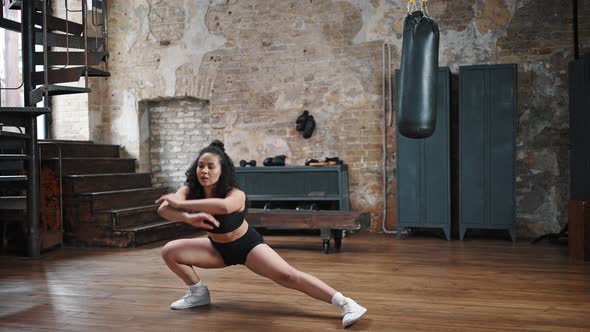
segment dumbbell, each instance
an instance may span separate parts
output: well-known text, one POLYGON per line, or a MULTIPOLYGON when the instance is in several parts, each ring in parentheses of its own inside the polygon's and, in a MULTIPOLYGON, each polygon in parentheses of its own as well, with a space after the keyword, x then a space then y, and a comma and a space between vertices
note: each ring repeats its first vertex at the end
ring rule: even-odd
POLYGON ((266 166, 285 166, 285 162, 286 156, 284 155, 278 155, 278 156, 266 158, 263 162, 263 165, 266 166))
POLYGON ((304 204, 296 206, 295 210, 300 211, 318 211, 319 209, 318 205, 316 203, 312 203, 310 204, 304 204))
POLYGON ((239 165, 240 163, 240 167, 244 167, 249 166, 254 167, 256 166, 256 162, 255 160, 251 160, 248 162, 244 160, 240 160, 239 165))

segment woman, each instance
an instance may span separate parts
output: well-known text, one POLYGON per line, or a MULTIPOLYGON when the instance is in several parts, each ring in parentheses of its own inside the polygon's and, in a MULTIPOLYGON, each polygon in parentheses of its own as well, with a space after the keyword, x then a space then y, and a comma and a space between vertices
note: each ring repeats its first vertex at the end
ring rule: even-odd
POLYGON ((208 289, 199 278, 192 266, 207 268, 221 268, 231 265, 241 264, 256 273, 270 279, 283 286, 300 291, 314 298, 336 305, 341 309, 343 327, 349 326, 359 320, 367 310, 351 299, 344 296, 317 278, 293 268, 265 243, 256 230, 250 226, 245 219, 247 211, 246 194, 237 187, 233 162, 225 152, 223 143, 216 140, 200 152, 198 157, 186 173, 187 181, 176 193, 164 195, 155 202, 160 205, 158 211, 161 216, 172 221, 181 221, 208 231, 208 238, 181 239, 169 242, 163 248, 162 256, 169 268, 185 282, 189 289, 185 296, 170 305, 172 309, 181 309, 210 304, 210 298, 208 289))

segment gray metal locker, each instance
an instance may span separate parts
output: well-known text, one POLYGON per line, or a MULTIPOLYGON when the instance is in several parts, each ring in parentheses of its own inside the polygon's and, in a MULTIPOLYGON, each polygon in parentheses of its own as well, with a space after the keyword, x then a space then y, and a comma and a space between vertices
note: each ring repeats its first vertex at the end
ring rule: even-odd
MULTIPOLYGON (((396 165, 397 237, 400 238, 402 229, 406 227, 433 228, 442 228, 446 238, 450 241, 450 222, 451 218, 450 195, 450 88, 451 73, 448 67, 442 67, 438 69, 437 90, 437 114, 435 131, 431 137, 423 139, 411 139, 396 133, 396 165)), ((396 71, 396 81, 399 81, 399 71, 396 71)), ((396 83, 396 89, 400 85, 396 83)), ((396 96, 400 95, 397 90, 396 96)))
POLYGON ((516 241, 515 208, 515 136, 517 77, 517 68, 515 64, 505 64, 501 65, 460 66, 459 149, 459 216, 460 236, 462 240, 467 229, 507 229, 513 241, 516 241))

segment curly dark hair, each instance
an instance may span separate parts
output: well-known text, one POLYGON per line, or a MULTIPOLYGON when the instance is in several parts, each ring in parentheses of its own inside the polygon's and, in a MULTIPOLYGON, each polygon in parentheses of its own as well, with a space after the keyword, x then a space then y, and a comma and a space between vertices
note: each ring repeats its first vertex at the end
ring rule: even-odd
POLYGON ((185 173, 186 177, 185 185, 187 185, 189 189, 188 199, 198 199, 205 198, 205 192, 197 177, 196 172, 198 166, 198 162, 201 156, 206 153, 211 153, 218 156, 221 168, 221 173, 218 181, 214 189, 213 196, 216 198, 225 198, 228 192, 235 188, 239 188, 236 180, 235 167, 233 162, 229 156, 225 153, 224 144, 218 140, 214 140, 206 147, 201 150, 198 156, 185 173))

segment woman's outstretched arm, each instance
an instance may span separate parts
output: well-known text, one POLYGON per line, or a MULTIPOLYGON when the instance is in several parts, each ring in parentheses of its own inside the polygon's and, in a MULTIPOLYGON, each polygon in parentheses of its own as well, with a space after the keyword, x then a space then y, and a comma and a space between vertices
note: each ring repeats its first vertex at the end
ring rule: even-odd
MULTIPOLYGON (((191 213, 171 206, 167 200, 162 200, 158 209, 159 215, 170 221, 185 222, 195 227, 207 229, 213 229, 213 226, 219 227, 219 222, 208 213, 191 213)), ((188 192, 188 187, 181 187, 176 193, 168 195, 173 199, 181 201, 186 201, 186 196, 188 192)))
POLYGON ((238 189, 232 189, 228 195, 224 198, 206 198, 202 199, 186 200, 186 191, 184 197, 178 194, 180 190, 177 193, 165 195, 156 200, 156 203, 162 203, 167 202, 169 207, 183 211, 198 212, 205 212, 213 215, 220 214, 228 214, 243 210, 245 206, 245 193, 238 189))
MULTIPOLYGON (((174 208, 166 201, 161 201, 159 198, 155 203, 160 205, 158 209, 159 215, 170 221, 184 221, 186 217, 187 213, 179 209, 174 208)), ((165 195, 168 196, 174 196, 176 200, 181 201, 185 201, 188 193, 188 187, 182 186, 176 193, 165 195)))

